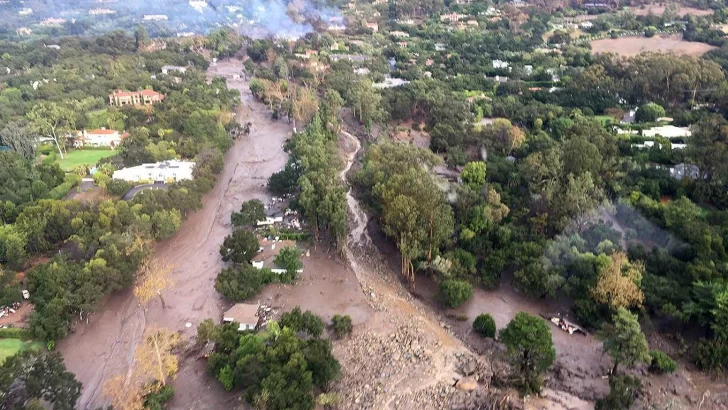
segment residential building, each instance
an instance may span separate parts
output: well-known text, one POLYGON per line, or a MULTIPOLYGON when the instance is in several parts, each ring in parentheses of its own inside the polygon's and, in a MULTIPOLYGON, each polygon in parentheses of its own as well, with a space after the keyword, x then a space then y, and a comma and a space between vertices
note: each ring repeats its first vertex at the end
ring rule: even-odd
POLYGON ((508 62, 496 59, 497 60, 492 60, 492 65, 494 69, 507 69, 509 68, 509 64, 508 62))
POLYGON ((434 43, 435 51, 446 51, 446 45, 443 43, 434 43))
POLYGON ((193 179, 194 162, 175 160, 169 160, 160 162, 144 164, 138 166, 120 169, 114 172, 112 178, 133 182, 166 182, 170 181, 177 182, 183 180, 189 180, 193 179))
POLYGON ((32 34, 32 30, 30 28, 26 27, 21 27, 17 29, 16 30, 16 34, 21 35, 28 35, 32 34))
POLYGON ((161 67, 162 74, 169 74, 169 72, 176 71, 176 72, 185 73, 187 69, 187 67, 179 66, 166 65, 161 67))
POLYGON ((143 18, 143 20, 148 21, 164 21, 168 20, 168 16, 166 15, 144 15, 143 18))
POLYGON ((258 326, 260 319, 258 315, 259 308, 259 304, 252 304, 238 303, 225 312, 224 313, 222 319, 224 323, 239 323, 238 331, 256 330, 258 326))
POLYGON ((113 14, 117 13, 114 10, 106 8, 96 8, 94 9, 90 9, 89 12, 90 15, 103 15, 113 14))
POLYGON ((378 32, 378 23, 376 22, 365 22, 364 26, 367 28, 371 29, 374 33, 378 32))
POLYGON ((583 29, 589 29, 593 28, 593 23, 590 21, 585 21, 583 22, 582 22, 578 25, 583 29))
MULTIPOLYGON (((286 273, 286 270, 276 267, 274 262, 276 257, 284 247, 296 247, 296 241, 288 240, 269 240, 264 238, 260 240, 260 248, 258 253, 251 260, 251 264, 258 269, 266 268, 271 270, 273 273, 280 274, 286 273)), ((303 273, 303 269, 300 269, 296 272, 299 274, 303 273)), ((269 221, 267 217, 265 221, 269 221)), ((270 218, 275 220, 277 218, 270 218)))
POLYGON ((101 128, 88 131, 79 131, 73 142, 74 147, 78 148, 86 146, 93 147, 108 147, 114 149, 122 143, 122 141, 129 135, 126 133, 120 133, 119 131, 110 129, 101 128))
POLYGON ((680 180, 686 178, 694 180, 701 177, 701 173, 699 168, 695 164, 690 164, 680 163, 669 169, 670 175, 672 178, 680 180))
POLYGON ((642 136, 646 137, 650 137, 661 136, 668 139, 677 138, 683 138, 691 136, 691 130, 687 127, 678 127, 670 125, 654 127, 642 131, 642 136))
POLYGON ((408 42, 403 41, 401 42, 396 43, 398 44, 400 48, 407 48, 408 46, 408 42))
POLYGON ((447 21, 452 23, 455 22, 459 21, 461 19, 469 17, 468 15, 456 13, 451 13, 449 14, 445 14, 440 16, 440 20, 443 22, 447 21))
POLYGON ((393 31, 389 33, 391 36, 399 38, 408 38, 411 36, 407 33, 402 31, 393 31))
POLYGON ((139 91, 127 91, 117 90, 111 94, 109 94, 109 104, 113 106, 136 105, 148 105, 160 102, 164 99, 164 95, 153 90, 146 89, 139 91))
POLYGON ((410 83, 410 81, 399 78, 386 77, 383 82, 373 84, 373 87, 379 89, 392 88, 404 85, 410 83))

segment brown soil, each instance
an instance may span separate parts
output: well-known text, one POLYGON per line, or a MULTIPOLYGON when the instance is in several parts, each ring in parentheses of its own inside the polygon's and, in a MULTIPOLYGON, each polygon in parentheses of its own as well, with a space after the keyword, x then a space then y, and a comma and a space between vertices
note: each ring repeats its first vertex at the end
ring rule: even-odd
POLYGON ((29 325, 28 320, 30 315, 33 311, 34 307, 30 302, 24 301, 16 312, 9 315, 3 316, 0 320, 0 326, 12 325, 14 327, 27 328, 29 325))
MULTIPOLYGON (((656 16, 661 16, 664 12, 666 6, 660 5, 648 5, 643 8, 635 7, 631 7, 627 9, 637 16, 642 16, 647 15, 651 13, 656 16)), ((709 9, 699 9, 685 6, 681 6, 678 12, 678 16, 684 16, 690 14, 697 16, 704 16, 713 14, 713 10, 709 9)))
MULTIPOLYGON (((75 332, 60 343, 58 347, 63 354, 68 368, 75 373, 84 386, 78 409, 94 408, 107 403, 102 391, 104 381, 117 374, 127 373, 133 364, 134 350, 140 341, 146 327, 153 325, 181 331, 185 337, 192 339, 199 323, 208 318, 218 319, 222 313, 222 300, 213 287, 214 278, 223 265, 218 252, 222 240, 231 230, 230 215, 233 210, 237 210, 243 200, 252 198, 267 199, 265 182, 270 175, 283 167, 288 157, 281 147, 290 134, 290 126, 282 122, 272 122, 265 106, 255 103, 244 80, 232 80, 232 74, 242 72, 242 64, 238 61, 226 61, 210 67, 208 74, 225 76, 228 80, 228 86, 241 91, 242 104, 237 113, 239 120, 253 122, 251 133, 235 143, 225 157, 225 167, 218 179, 218 185, 203 199, 203 208, 189 217, 176 235, 155 247, 155 258, 177 265, 172 275, 175 285, 164 294, 168 307, 164 310, 158 300, 152 301, 144 310, 129 291, 113 295, 102 309, 91 317, 88 324, 78 324, 75 332)), ((223 392, 214 381, 203 377, 204 389, 199 386, 205 367, 192 360, 183 361, 176 383, 177 390, 170 408, 216 409, 229 407, 232 396, 223 392)))
POLYGON ((684 41, 680 35, 672 35, 668 36, 655 36, 650 38, 644 37, 623 37, 616 39, 611 38, 595 40, 591 42, 592 49, 593 53, 614 53, 625 56, 634 56, 644 52, 672 52, 678 54, 698 56, 716 48, 716 47, 703 43, 696 42, 684 41))

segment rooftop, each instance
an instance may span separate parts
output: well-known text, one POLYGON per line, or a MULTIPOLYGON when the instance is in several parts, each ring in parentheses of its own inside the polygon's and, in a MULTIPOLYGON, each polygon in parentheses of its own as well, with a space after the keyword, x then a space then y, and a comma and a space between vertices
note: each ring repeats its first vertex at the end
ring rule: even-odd
POLYGON ((259 304, 253 304, 237 303, 223 314, 223 321, 228 322, 235 322, 242 324, 254 325, 258 323, 258 314, 259 304))

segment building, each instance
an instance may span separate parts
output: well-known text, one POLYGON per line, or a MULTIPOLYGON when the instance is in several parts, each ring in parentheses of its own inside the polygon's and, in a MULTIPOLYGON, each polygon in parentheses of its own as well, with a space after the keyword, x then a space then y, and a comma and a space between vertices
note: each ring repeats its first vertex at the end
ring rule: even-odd
POLYGON ((492 65, 494 69, 507 69, 509 68, 509 64, 508 62, 496 59, 497 60, 492 60, 492 65))
POLYGON ((369 29, 371 29, 374 33, 378 32, 378 23, 376 22, 365 22, 364 26, 369 29))
POLYGON ((691 132, 688 127, 678 127, 671 125, 666 125, 664 126, 653 127, 642 131, 642 136, 646 137, 650 137, 661 136, 668 139, 677 138, 683 138, 691 136, 691 132))
POLYGON ((16 34, 21 35, 30 35, 32 34, 32 30, 30 28, 26 27, 21 27, 17 29, 16 30, 16 34))
POLYGON ((148 21, 164 21, 168 20, 168 16, 166 15, 144 15, 143 18, 143 20, 148 21))
POLYGON ((78 148, 86 146, 93 147, 108 147, 114 149, 121 144, 121 142, 129 135, 126 133, 121 133, 116 130, 102 128, 93 130, 79 132, 73 143, 74 147, 78 148))
POLYGON ((456 13, 451 13, 449 14, 445 14, 440 16, 440 20, 443 22, 447 22, 446 21, 451 23, 456 22, 464 18, 470 17, 467 15, 456 13))
POLYGON ((176 72, 185 73, 187 69, 187 67, 178 66, 166 65, 161 68, 162 74, 169 74, 169 72, 176 71, 176 72))
POLYGON ((687 178, 694 180, 700 178, 701 174, 699 169, 696 165, 690 164, 681 163, 669 168, 670 176, 678 180, 687 178))
POLYGON ((109 104, 113 106, 136 105, 149 105, 164 101, 164 95, 153 90, 146 89, 139 91, 127 91, 117 90, 111 94, 109 94, 109 104))
POLYGON ((189 180, 193 179, 194 162, 175 160, 169 160, 155 163, 143 164, 138 166, 120 169, 114 172, 112 178, 133 182, 177 182, 183 180, 189 180))
POLYGON ((379 89, 393 88, 408 84, 410 83, 410 81, 399 78, 386 77, 383 82, 375 83, 374 82, 373 87, 379 89))
POLYGON ((407 33, 402 31, 393 31, 389 33, 391 36, 399 38, 408 38, 411 36, 407 33))
POLYGON ((258 315, 259 305, 257 304, 251 304, 237 303, 223 314, 222 321, 225 323, 239 323, 238 331, 256 330, 258 326, 260 319, 258 315))
POLYGON ((115 14, 116 12, 117 11, 106 8, 97 8, 93 9, 89 9, 89 15, 104 15, 115 14))
MULTIPOLYGON (((260 242, 260 249, 257 255, 251 259, 251 264, 258 269, 266 268, 271 270, 273 273, 280 274, 286 273, 286 270, 276 267, 274 262, 276 257, 284 247, 296 247, 296 241, 288 240, 270 240, 263 238, 260 242)), ((296 272, 299 274, 303 273, 303 269, 300 269, 296 272)), ((269 220, 267 217, 266 222, 269 220)))

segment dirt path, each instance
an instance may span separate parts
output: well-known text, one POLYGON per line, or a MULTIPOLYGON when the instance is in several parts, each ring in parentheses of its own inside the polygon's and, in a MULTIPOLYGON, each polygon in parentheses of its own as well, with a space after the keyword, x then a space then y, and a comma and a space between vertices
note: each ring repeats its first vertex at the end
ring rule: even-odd
MULTIPOLYGON (((182 331, 187 338, 194 336, 197 324, 207 318, 218 318, 221 313, 222 300, 213 287, 214 278, 222 266, 218 250, 223 239, 231 230, 230 215, 233 210, 237 210, 243 200, 254 198, 266 199, 265 182, 270 175, 283 167, 288 159, 282 148, 291 128, 283 122, 270 122, 270 115, 262 104, 253 101, 246 82, 241 80, 232 81, 232 75, 243 70, 240 61, 225 61, 209 68, 208 76, 222 75, 228 78, 228 86, 240 90, 242 102, 237 119, 253 122, 251 134, 236 142, 225 157, 225 166, 216 186, 203 200, 203 208, 189 217, 176 235, 155 247, 155 258, 175 264, 173 275, 174 286, 164 293, 168 306, 165 310, 157 300, 151 302, 146 311, 139 306, 130 291, 113 295, 103 309, 93 315, 88 325, 82 324, 77 327, 76 332, 65 339, 58 346, 64 357, 67 366, 85 386, 77 408, 88 409, 107 404, 102 391, 103 382, 114 375, 128 372, 133 364, 134 351, 147 327, 158 326, 182 331)), ((223 408, 231 396, 224 394, 213 380, 203 379, 206 389, 200 387, 204 365, 191 361, 183 363, 176 383, 177 389, 171 408, 223 408)))

